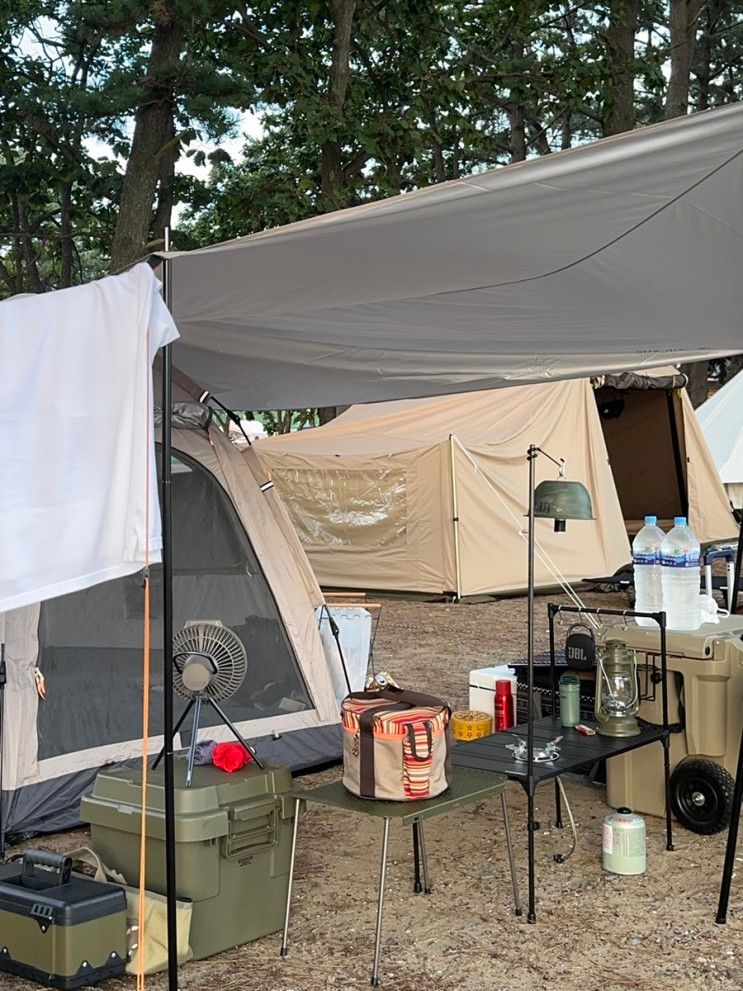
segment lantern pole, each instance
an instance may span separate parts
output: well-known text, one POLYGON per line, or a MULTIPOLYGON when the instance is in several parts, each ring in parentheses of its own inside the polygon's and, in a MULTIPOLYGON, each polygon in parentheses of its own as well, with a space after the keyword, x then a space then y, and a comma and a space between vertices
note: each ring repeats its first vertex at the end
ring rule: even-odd
MULTIPOLYGON (((176 896, 176 865, 173 730, 173 581, 171 471, 172 435, 172 343, 162 348, 162 417, 161 440, 161 498, 163 609, 163 722, 166 903, 168 963, 168 991, 178 991, 178 962, 176 896)), ((169 258, 163 258, 163 299, 172 313, 171 263, 169 258)), ((165 228, 165 252, 170 251, 170 229, 165 228)))
POLYGON ((527 824, 528 852, 528 909, 527 922, 536 923, 535 902, 534 772, 533 747, 534 725, 533 702, 534 680, 534 610, 535 588, 535 507, 534 493, 535 487, 535 463, 539 450, 537 446, 532 444, 528 449, 527 456, 529 468, 528 539, 528 596, 527 619, 527 801, 528 805, 527 824))

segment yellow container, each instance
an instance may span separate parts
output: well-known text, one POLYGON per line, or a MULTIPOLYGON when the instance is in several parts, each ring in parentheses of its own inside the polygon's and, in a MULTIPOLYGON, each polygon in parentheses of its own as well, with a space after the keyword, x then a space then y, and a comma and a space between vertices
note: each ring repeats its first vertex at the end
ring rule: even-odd
POLYGON ((452 736, 458 741, 469 741, 492 734, 492 718, 485 712, 469 710, 453 712, 450 725, 452 736))

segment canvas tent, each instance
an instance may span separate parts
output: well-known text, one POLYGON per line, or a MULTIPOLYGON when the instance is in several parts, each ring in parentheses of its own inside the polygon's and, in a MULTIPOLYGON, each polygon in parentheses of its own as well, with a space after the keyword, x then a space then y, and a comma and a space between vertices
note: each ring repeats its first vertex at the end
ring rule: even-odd
POLYGON ((743 373, 739 373, 731 379, 714 395, 698 408, 697 413, 702 430, 731 503, 735 509, 743 509, 743 373))
MULTIPOLYGON (((321 584, 329 586, 470 595, 506 592, 526 587, 526 563, 521 541, 527 479, 526 448, 533 442, 566 459, 568 476, 585 482, 594 500, 595 522, 577 524, 574 539, 567 539, 543 522, 538 537, 544 553, 537 565, 537 584, 555 585, 556 571, 570 581, 613 573, 631 560, 627 531, 636 532, 645 513, 654 512, 670 526, 673 515, 687 514, 703 542, 734 536, 736 529, 723 491, 679 375, 672 368, 660 376, 614 375, 593 382, 583 379, 455 395, 433 400, 412 400, 352 407, 328 425, 260 441, 255 448, 278 486, 321 584)), ((539 461, 540 478, 554 477, 554 468, 546 461, 539 461)))
MULTIPOLYGON (((317 608, 323 604, 323 596, 274 487, 265 487, 266 475, 251 449, 242 454, 214 424, 205 427, 210 412, 180 388, 173 399, 189 402, 175 414, 173 442, 174 609, 175 631, 190 619, 219 619, 236 632, 248 650, 248 674, 240 691, 225 703, 225 710, 248 740, 258 742, 261 754, 301 769, 339 757, 337 685, 343 685, 333 654, 326 657, 318 628, 317 608)), ((8 832, 53 831, 76 823, 80 796, 103 764, 131 759, 142 753, 142 575, 133 575, 6 614, 7 672, 4 785, 8 832), (33 668, 38 667, 46 679, 46 701, 37 699, 33 668)), ((162 739, 161 586, 161 566, 153 567, 151 752, 156 752, 162 739)), ((231 738, 210 709, 202 717, 202 737, 231 738)))

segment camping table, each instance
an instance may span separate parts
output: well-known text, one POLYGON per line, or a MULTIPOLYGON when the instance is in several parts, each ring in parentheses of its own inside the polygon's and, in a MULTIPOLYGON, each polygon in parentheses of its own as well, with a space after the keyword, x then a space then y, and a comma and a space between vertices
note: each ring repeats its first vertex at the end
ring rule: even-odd
MULTIPOLYGON (((632 610, 618 610, 568 606, 551 602, 548 606, 550 653, 550 675, 552 711, 556 715, 537 719, 533 717, 533 698, 527 698, 528 715, 532 720, 534 745, 544 744, 561 736, 560 756, 553 761, 542 763, 532 762, 530 775, 527 761, 515 761, 506 744, 513 744, 514 736, 528 738, 528 724, 520 724, 508 731, 498 733, 459 745, 453 750, 453 762, 455 766, 501 773, 521 784, 527 795, 528 895, 528 922, 536 922, 535 901, 535 834, 538 828, 534 815, 534 796, 539 783, 547 779, 555 779, 556 825, 562 827, 559 782, 561 774, 582 770, 599 762, 656 742, 663 745, 666 830, 666 850, 673 851, 673 845, 669 779, 670 771, 669 749, 671 729, 668 717, 666 634, 665 613, 645 613, 632 610), (625 624, 628 618, 644 617, 653 619, 659 627, 660 682, 663 716, 662 726, 640 722, 641 733, 632 737, 583 736, 574 729, 563 728, 557 715, 557 693, 555 639, 555 619, 562 614, 593 615, 600 617, 619 617, 625 624)), ((583 720, 584 724, 596 729, 596 722, 583 720)), ((557 862, 564 862, 567 856, 555 855, 557 862)))
POLYGON ((358 798, 346 789, 340 781, 309 790, 294 790, 295 814, 285 920, 280 956, 286 956, 298 830, 301 808, 309 802, 347 812, 353 812, 383 820, 383 831, 373 966, 371 981, 372 986, 379 987, 379 969, 381 953, 381 937, 386 875, 389 828, 393 819, 413 828, 414 871, 414 891, 431 894, 423 826, 423 820, 437 817, 455 809, 482 801, 494 795, 500 794, 516 914, 522 914, 513 856, 506 800, 507 779, 504 774, 456 768, 450 788, 440 796, 427 800, 410 802, 377 801, 358 798), (422 865, 423 885, 419 876, 422 865))

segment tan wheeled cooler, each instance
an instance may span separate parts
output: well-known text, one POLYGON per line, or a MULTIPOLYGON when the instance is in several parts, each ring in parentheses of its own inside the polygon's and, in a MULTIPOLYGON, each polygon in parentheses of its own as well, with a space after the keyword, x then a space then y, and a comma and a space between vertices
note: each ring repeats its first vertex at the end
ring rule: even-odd
MULTIPOLYGON (((269 765, 262 771, 253 764, 231 775, 213 766, 195 767, 192 788, 185 788, 185 759, 175 758, 176 855, 177 897, 193 901, 190 944, 196 959, 204 958, 281 929, 287 894, 293 813, 292 782, 288 768, 269 765)), ((141 801, 141 771, 125 768, 100 771, 91 793, 81 801, 81 818, 91 824, 91 844, 106 866, 122 873, 130 886, 138 884, 141 801)), ((163 773, 160 768, 150 774, 147 792, 147 889, 165 894, 164 809, 163 773)))
MULTIPOLYGON (((673 814, 684 826, 698 833, 715 833, 727 827, 743 721, 743 616, 723 617, 718 624, 707 624, 693 632, 667 631, 669 721, 682 729, 670 737, 671 794, 673 814)), ((661 817, 665 811, 662 745, 656 744, 607 761, 607 804, 661 817)), ((662 723, 659 630, 632 625, 616 626, 603 632, 604 639, 619 638, 636 650, 641 691, 655 697, 641 704, 640 717, 653 723, 662 723)))

